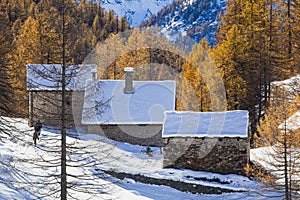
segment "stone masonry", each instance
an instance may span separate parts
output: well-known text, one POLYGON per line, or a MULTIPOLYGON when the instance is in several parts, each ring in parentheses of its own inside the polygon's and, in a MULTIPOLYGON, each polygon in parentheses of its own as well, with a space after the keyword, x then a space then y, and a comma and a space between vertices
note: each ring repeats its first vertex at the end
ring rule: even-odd
MULTIPOLYGON (((162 146, 162 124, 136 125, 104 125, 90 125, 92 124, 84 125, 81 123, 81 119, 84 99, 84 91, 67 91, 66 96, 66 114, 67 126, 79 126, 84 129, 85 129, 87 133, 98 134, 117 141, 147 146, 162 146)), ((61 126, 61 91, 49 90, 38 90, 36 91, 29 91, 29 125, 33 127, 37 120, 41 121, 43 125, 50 126, 61 126)))
MULTIPOLYGON (((50 126, 61 126, 61 98, 62 92, 58 90, 34 90, 32 91, 28 91, 29 97, 29 125, 33 127, 37 120, 41 121, 43 125, 50 126)), ((83 99, 83 92, 78 92, 74 93, 71 91, 66 91, 66 126, 72 126, 80 124, 81 118, 83 99)))
POLYGON ((114 140, 117 141, 124 142, 146 146, 152 146, 161 147, 163 142, 162 137, 162 125, 157 124, 143 125, 133 125, 127 124, 129 125, 86 125, 87 131, 89 133, 93 133, 101 135, 114 140))
MULTIPOLYGON (((50 91, 44 90, 46 91, 37 90, 39 91, 29 91, 29 125, 33 127, 37 120, 40 120, 44 125, 53 126, 57 126, 61 125, 61 91, 50 91)), ((71 94, 69 91, 66 95, 66 108, 67 114, 66 112, 67 125, 69 125, 73 124, 72 113, 72 107, 71 94)))
POLYGON ((167 168, 169 167, 176 168, 185 168, 195 170, 214 172, 218 173, 227 174, 232 173, 245 175, 244 168, 249 160, 249 153, 250 149, 249 142, 247 138, 241 138, 237 137, 233 138, 229 137, 215 138, 206 138, 208 137, 197 138, 185 137, 187 138, 174 137, 169 138, 164 138, 163 141, 164 145, 163 150, 164 157, 163 166, 167 168))

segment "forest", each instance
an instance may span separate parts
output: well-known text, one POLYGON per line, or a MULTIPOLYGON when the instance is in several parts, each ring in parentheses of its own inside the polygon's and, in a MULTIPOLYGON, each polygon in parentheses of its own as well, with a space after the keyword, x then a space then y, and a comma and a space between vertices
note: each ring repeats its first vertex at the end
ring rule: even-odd
MULTIPOLYGON (((271 82, 275 80, 283 80, 299 73, 299 48, 300 6, 298 1, 262 0, 233 0, 228 2, 226 14, 222 16, 222 22, 216 35, 218 43, 211 47, 205 39, 193 47, 189 54, 190 58, 201 62, 200 56, 204 54, 203 47, 210 54, 221 74, 226 92, 227 109, 245 109, 250 111, 251 131, 253 135, 256 131, 258 124, 263 117, 264 111, 269 105, 271 93, 271 82)), ((70 0, 61 1, 57 0, 48 1, 44 0, 37 1, 23 0, 0 0, 0 7, 0 31, 1 94, 0 114, 10 116, 27 117, 28 113, 25 84, 26 76, 26 64, 32 63, 49 64, 62 62, 60 46, 65 43, 66 50, 65 55, 67 64, 80 64, 97 43, 113 35, 130 29, 124 16, 119 19, 112 10, 108 12, 101 8, 101 4, 90 1, 82 1, 78 2, 70 0), (62 30, 62 13, 65 17, 65 25, 62 30), (65 9, 61 8, 64 1, 65 9)), ((106 78, 119 79, 123 68, 132 66, 138 61, 140 65, 149 62, 165 63, 183 72, 185 78, 192 86, 192 90, 196 92, 197 98, 191 102, 193 110, 202 111, 211 111, 212 107, 207 86, 202 75, 198 73, 193 66, 168 53, 145 49, 123 56, 113 64, 113 77, 106 73, 106 78)), ((186 100, 177 99, 178 110, 184 110, 186 100)), ((188 99, 189 90, 183 87, 183 92, 187 95, 179 95, 188 99)), ((142 42, 142 39, 131 40, 134 42, 142 42)))
POLYGON ((93 49, 98 42, 103 40, 113 34, 127 30, 129 27, 124 17, 119 19, 115 15, 113 11, 107 12, 102 9, 99 4, 88 1, 82 1, 79 3, 71 0, 59 1, 55 0, 51 1, 45 0, 36 1, 28 0, 0 0, 0 28, 1 51, 0 55, 1 65, 1 107, 0 111, 2 115, 25 117, 28 115, 28 103, 25 97, 26 93, 26 64, 34 63, 47 64, 55 64, 62 63, 62 48, 61 48, 63 41, 66 48, 65 54, 66 64, 77 64, 82 63, 87 54, 93 49), (62 26, 62 16, 64 16, 64 26, 62 26), (66 38, 64 42, 62 38, 66 38))
MULTIPOLYGON (((199 63, 205 63, 205 57, 209 54, 221 75, 225 90, 226 110, 248 110, 250 114, 251 142, 252 146, 272 145, 274 142, 283 141, 282 146, 278 151, 287 153, 288 145, 295 147, 299 138, 298 133, 282 136, 277 126, 299 109, 299 96, 290 101, 285 100, 286 95, 278 89, 275 93, 272 87, 271 82, 287 79, 300 73, 300 0, 230 0, 216 35, 217 41, 216 46, 209 46, 205 39, 194 45, 188 54, 189 60, 199 63)), ((120 33, 132 29, 126 21, 125 17, 118 18, 113 11, 105 11, 99 2, 67 0, 0 0, 0 116, 6 116, 28 118, 28 100, 26 96, 26 64, 60 64, 65 63, 69 65, 81 64, 89 53, 101 42, 120 33)), ((122 77, 123 69, 127 67, 142 66, 150 63, 165 64, 180 72, 191 87, 186 87, 181 79, 176 106, 178 110, 211 111, 216 107, 212 101, 205 73, 213 73, 208 65, 200 64, 206 69, 198 71, 192 63, 185 60, 170 51, 145 48, 122 55, 107 67, 107 71, 100 78, 118 79, 122 77)), ((146 77, 142 76, 137 78, 151 80, 169 78, 164 74, 160 74, 160 65, 156 65, 149 71, 153 72, 146 77)), ((125 40, 126 45, 137 45, 144 42, 148 38, 141 38, 133 30, 131 35, 125 40)), ((111 52, 118 51, 123 45, 111 46, 111 52)))

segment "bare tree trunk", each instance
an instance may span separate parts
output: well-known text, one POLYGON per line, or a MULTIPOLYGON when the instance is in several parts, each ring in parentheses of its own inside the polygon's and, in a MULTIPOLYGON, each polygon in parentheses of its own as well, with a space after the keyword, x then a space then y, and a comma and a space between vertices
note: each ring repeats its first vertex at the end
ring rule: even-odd
POLYGON ((62 96, 61 119, 61 126, 62 124, 61 131, 61 198, 62 200, 66 200, 67 198, 67 185, 66 164, 66 118, 65 120, 66 110, 65 100, 66 94, 66 70, 65 49, 65 21, 65 9, 64 0, 62 0, 62 59, 63 63, 62 68, 62 96))
MULTIPOLYGON (((291 26, 292 21, 291 16, 291 0, 288 0, 287 3, 287 8, 288 6, 287 10, 288 24, 288 56, 289 62, 291 61, 292 57, 292 32, 291 28, 292 24, 291 26)), ((291 65, 290 68, 290 72, 293 73, 294 73, 293 65, 291 65)))
POLYGON ((284 168, 285 184, 285 199, 288 200, 289 198, 289 182, 288 171, 288 167, 287 152, 288 154, 287 149, 287 140, 286 136, 287 138, 286 122, 286 118, 285 116, 284 133, 284 145, 283 143, 284 147, 284 168))

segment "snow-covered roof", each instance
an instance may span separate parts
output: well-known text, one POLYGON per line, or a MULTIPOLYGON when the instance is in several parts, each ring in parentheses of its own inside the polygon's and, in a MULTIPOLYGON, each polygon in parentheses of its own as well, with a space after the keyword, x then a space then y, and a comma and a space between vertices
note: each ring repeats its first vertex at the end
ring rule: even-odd
POLYGON ((274 87, 279 87, 283 89, 289 93, 285 95, 289 95, 296 96, 296 94, 299 94, 300 90, 300 74, 298 75, 297 75, 288 79, 281 81, 275 81, 271 83, 271 86, 274 87))
POLYGON ((82 123, 85 124, 163 124, 164 112, 168 110, 175 110, 175 81, 133 81, 134 93, 132 94, 125 94, 124 92, 125 80, 101 80, 99 81, 90 81, 85 92, 85 96, 84 107, 82 117, 82 123))
POLYGON ((248 111, 244 110, 233 110, 235 111, 217 112, 184 112, 169 111, 165 112, 165 118, 163 126, 163 138, 172 137, 241 137, 245 138, 248 137, 248 111))
MULTIPOLYGON (((26 64, 27 76, 27 90, 61 90, 62 66, 61 64, 26 64)), ((66 89, 69 90, 76 89, 74 88, 80 89, 84 88, 87 80, 92 79, 92 72, 96 69, 96 65, 67 65, 66 68, 66 89)))
POLYGON ((300 129, 300 111, 297 111, 297 112, 287 119, 286 122, 281 123, 283 124, 280 124, 278 128, 280 129, 284 129, 284 128, 286 124, 287 129, 291 131, 294 131, 300 129))

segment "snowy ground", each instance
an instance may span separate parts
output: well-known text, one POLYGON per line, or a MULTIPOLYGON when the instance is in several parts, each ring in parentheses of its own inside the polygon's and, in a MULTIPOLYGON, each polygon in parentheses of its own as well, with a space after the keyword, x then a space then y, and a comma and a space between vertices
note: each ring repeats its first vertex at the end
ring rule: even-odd
MULTIPOLYGON (((74 174, 81 172, 89 173, 93 180, 92 183, 97 185, 108 185, 104 190, 106 194, 91 195, 73 192, 73 196, 82 199, 90 197, 93 199, 152 199, 162 200, 201 199, 269 199, 268 195, 274 195, 274 192, 265 192, 264 188, 260 183, 250 180, 246 177, 235 175, 222 175, 213 173, 176 169, 162 169, 162 163, 163 159, 159 148, 154 148, 153 157, 148 156, 145 152, 145 147, 113 142, 94 135, 83 135, 73 132, 67 138, 67 143, 75 143, 79 146, 83 145, 92 147, 88 151, 94 151, 103 161, 102 169, 135 174, 140 174, 150 177, 175 180, 235 190, 241 190, 246 192, 229 193, 220 195, 213 195, 195 194, 182 192, 166 186, 159 186, 139 183, 129 179, 109 181, 100 179, 92 173, 97 170, 92 166, 81 168, 67 168, 68 172, 74 174), (197 181, 191 177, 212 179, 216 178, 228 184, 223 184, 215 182, 197 181)), ((8 137, 0 133, 0 162, 0 199, 36 199, 41 197, 36 195, 31 191, 42 189, 37 185, 33 184, 30 191, 21 187, 29 183, 39 183, 43 184, 43 178, 28 175, 24 172, 29 172, 40 175, 46 175, 50 172, 60 171, 60 168, 42 167, 38 167, 32 163, 28 162, 28 160, 34 161, 40 159, 53 159, 56 155, 49 153, 45 153, 42 149, 50 145, 49 138, 61 137, 56 131, 43 129, 41 138, 36 148, 32 143, 32 128, 27 126, 27 121, 22 119, 17 122, 13 119, 10 124, 16 127, 22 132, 10 131, 11 137, 8 137), (19 137, 23 133, 23 141, 14 139, 14 137, 19 137)), ((52 192, 42 188, 46 194, 52 192)), ((54 186, 59 187, 58 183, 54 186)), ((46 197, 43 199, 52 199, 46 197)))

